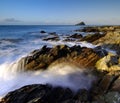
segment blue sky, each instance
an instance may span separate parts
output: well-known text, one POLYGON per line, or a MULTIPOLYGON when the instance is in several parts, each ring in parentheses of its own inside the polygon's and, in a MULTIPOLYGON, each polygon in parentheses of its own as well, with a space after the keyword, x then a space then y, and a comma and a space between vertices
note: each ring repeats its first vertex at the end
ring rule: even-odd
POLYGON ((83 21, 87 24, 115 24, 119 25, 120 23, 120 0, 0 0, 0 24, 73 24, 83 21))

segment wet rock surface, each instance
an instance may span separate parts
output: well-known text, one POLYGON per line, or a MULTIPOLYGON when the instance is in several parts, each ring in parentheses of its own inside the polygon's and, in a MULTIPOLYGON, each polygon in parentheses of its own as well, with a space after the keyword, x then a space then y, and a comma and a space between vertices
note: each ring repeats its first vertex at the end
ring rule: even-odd
POLYGON ((25 70, 34 70, 45 69, 52 63, 58 60, 59 59, 64 58, 64 60, 72 61, 74 63, 80 66, 81 68, 81 66, 87 68, 93 68, 95 67, 95 63, 101 58, 100 55, 101 54, 102 56, 102 52, 100 53, 99 51, 99 54, 94 50, 90 48, 83 47, 77 46, 70 47, 66 45, 58 45, 52 48, 46 47, 48 46, 43 46, 42 48, 31 53, 33 55, 26 57, 25 58, 25 70))
POLYGON ((80 102, 85 102, 90 101, 89 98, 89 93, 86 89, 80 90, 76 93, 72 92, 69 88, 55 87, 49 86, 51 85, 47 85, 33 84, 35 85, 31 85, 25 86, 15 91, 11 92, 3 98, 1 102, 0 103, 75 103, 79 101, 80 102))
POLYGON ((105 48, 114 50, 118 53, 116 54, 120 54, 120 26, 98 26, 98 27, 96 26, 94 27, 86 27, 80 30, 77 31, 82 32, 94 32, 90 34, 89 34, 81 39, 83 40, 81 41, 87 41, 92 43, 96 45, 100 45, 105 48))

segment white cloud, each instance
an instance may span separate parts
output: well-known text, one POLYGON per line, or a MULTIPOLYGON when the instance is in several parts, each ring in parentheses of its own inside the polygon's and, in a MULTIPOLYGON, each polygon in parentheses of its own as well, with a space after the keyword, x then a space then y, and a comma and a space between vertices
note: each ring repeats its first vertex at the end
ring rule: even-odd
POLYGON ((21 21, 14 18, 8 18, 4 19, 4 22, 21 22, 21 21))

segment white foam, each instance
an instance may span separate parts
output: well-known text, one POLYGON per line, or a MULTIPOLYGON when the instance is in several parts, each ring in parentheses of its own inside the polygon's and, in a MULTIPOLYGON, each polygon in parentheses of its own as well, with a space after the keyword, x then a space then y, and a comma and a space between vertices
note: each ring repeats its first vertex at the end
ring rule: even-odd
POLYGON ((81 47, 94 48, 98 45, 94 45, 90 43, 83 41, 85 42, 75 42, 77 41, 71 42, 65 42, 61 40, 59 41, 55 42, 57 41, 49 41, 48 43, 54 46, 57 45, 67 45, 71 47, 72 46, 76 45, 80 45, 81 47))
POLYGON ((25 72, 18 72, 18 64, 10 64, 6 63, 1 65, 0 66, 0 97, 2 97, 8 93, 9 92, 26 85, 31 84, 44 84, 48 83, 54 85, 52 86, 57 86, 68 87, 74 90, 77 90, 81 88, 89 89, 90 88, 92 83, 95 79, 96 78, 92 75, 87 73, 87 75, 84 70, 77 67, 76 66, 63 63, 58 64, 54 66, 50 67, 46 70, 45 71, 25 72))

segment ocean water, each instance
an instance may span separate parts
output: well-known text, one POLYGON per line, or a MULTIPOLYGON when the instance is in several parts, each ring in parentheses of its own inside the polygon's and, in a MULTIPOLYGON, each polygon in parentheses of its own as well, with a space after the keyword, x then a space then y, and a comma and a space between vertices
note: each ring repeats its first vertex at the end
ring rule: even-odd
POLYGON ((48 42, 42 41, 42 37, 43 38, 49 35, 48 33, 55 32, 59 35, 66 35, 71 33, 72 34, 74 30, 79 28, 81 27, 73 26, 64 26, 58 25, 54 26, 56 25, 42 26, 34 26, 36 25, 32 26, 32 25, 30 26, 0 26, 0 64, 7 61, 8 62, 12 60, 13 61, 17 59, 23 55, 27 55, 25 54, 28 53, 35 49, 37 49, 44 45, 46 45, 50 46, 51 44, 48 42), (47 32, 46 34, 41 34, 40 31, 43 30, 47 32))
MULTIPOLYGON (((46 71, 40 71, 23 73, 19 73, 18 71, 19 59, 20 59, 25 56, 29 55, 29 53, 36 49, 38 49, 42 47, 44 45, 50 46, 54 46, 58 44, 65 44, 71 46, 75 45, 79 45, 93 48, 95 47, 94 45, 84 42, 63 42, 62 39, 65 36, 75 33, 75 31, 74 30, 82 28, 79 26, 74 26, 56 25, 52 25, 44 26, 46 25, 41 26, 37 25, 38 26, 32 25, 28 26, 22 25, 24 26, 13 26, 7 25, 9 26, 0 26, 0 97, 2 97, 11 91, 21 87, 25 85, 37 83, 46 84, 44 83, 49 83, 55 85, 59 85, 67 87, 70 87, 76 90, 77 89, 79 89, 76 87, 81 87, 81 88, 85 87, 86 89, 90 88, 92 80, 94 80, 94 77, 90 75, 84 75, 83 71, 77 67, 71 66, 68 65, 70 64, 61 64, 54 66, 56 67, 51 67, 54 69, 49 69, 46 71), (55 41, 43 41, 43 38, 48 37, 50 32, 55 32, 60 36, 61 40, 57 42, 55 41), (45 34, 41 34, 40 31, 43 30, 47 32, 45 34), (75 80, 73 77, 78 78, 80 82, 76 81, 75 80), (74 83, 70 81, 70 78, 73 78, 74 83), (57 70, 62 67, 61 71, 57 70), (73 70, 72 69, 72 68, 77 68, 73 70)), ((23 69, 25 68, 20 68, 23 69)))

